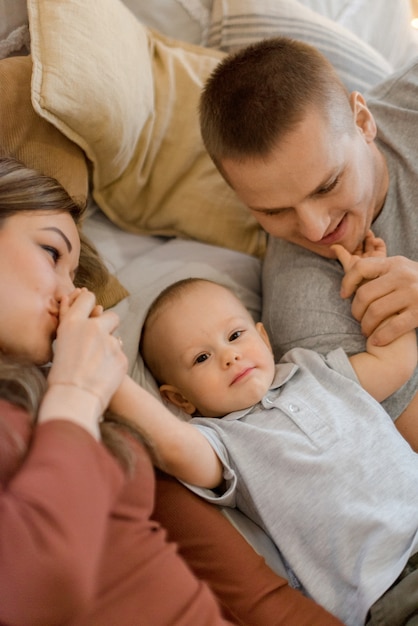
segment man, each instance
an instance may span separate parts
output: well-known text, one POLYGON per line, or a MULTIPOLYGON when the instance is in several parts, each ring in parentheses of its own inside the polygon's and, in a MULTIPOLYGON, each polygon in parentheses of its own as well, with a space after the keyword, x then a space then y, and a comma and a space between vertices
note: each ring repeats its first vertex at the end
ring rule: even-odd
MULTIPOLYGON (((316 49, 306 44, 285 38, 274 38, 261 41, 229 56, 219 64, 206 84, 200 103, 200 117, 203 140, 212 159, 224 177, 261 225, 270 235, 263 271, 263 321, 272 340, 276 359, 293 346, 312 348, 324 353, 339 344, 350 354, 363 350, 367 335, 377 344, 384 345, 418 325, 418 221, 415 216, 418 205, 418 59, 373 89, 366 100, 359 92, 348 93, 332 66, 316 49), (330 246, 338 242, 352 252, 362 243, 371 224, 375 234, 385 240, 388 250, 388 259, 370 258, 360 260, 344 279, 341 294, 340 288, 343 272, 330 246)), ((383 403, 401 432, 408 430, 408 418, 418 381, 417 372, 405 386, 383 403)))

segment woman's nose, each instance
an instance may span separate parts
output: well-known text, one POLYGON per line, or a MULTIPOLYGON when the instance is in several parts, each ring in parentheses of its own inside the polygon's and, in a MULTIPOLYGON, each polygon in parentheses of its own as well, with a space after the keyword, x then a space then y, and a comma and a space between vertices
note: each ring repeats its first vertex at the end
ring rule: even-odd
POLYGON ((61 276, 59 279, 57 284, 56 295, 57 300, 60 301, 62 297, 70 294, 74 291, 75 287, 73 281, 69 275, 65 276, 61 276))

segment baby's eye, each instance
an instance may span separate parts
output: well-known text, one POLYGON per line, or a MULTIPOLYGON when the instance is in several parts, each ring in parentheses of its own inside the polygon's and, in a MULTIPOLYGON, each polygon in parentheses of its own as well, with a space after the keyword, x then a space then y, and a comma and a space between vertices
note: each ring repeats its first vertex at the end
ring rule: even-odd
POLYGON ((230 335, 229 340, 231 342, 235 341, 237 339, 242 335, 244 331, 242 330, 239 330, 235 331, 230 335))
POLYGON ((205 361, 209 358, 209 355, 205 353, 200 355, 195 359, 195 363, 201 363, 205 361))
POLYGON ((60 252, 53 246, 45 245, 41 246, 52 258, 55 264, 56 264, 59 259, 61 256, 60 252))

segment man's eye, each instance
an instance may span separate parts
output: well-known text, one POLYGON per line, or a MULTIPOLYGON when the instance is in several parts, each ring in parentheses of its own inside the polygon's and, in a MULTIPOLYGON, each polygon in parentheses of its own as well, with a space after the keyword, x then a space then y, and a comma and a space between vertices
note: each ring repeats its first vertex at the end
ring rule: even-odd
POLYGON ((279 210, 277 209, 273 209, 269 210, 267 209, 263 211, 262 212, 263 215, 267 217, 274 217, 276 218, 281 217, 287 214, 287 212, 291 209, 283 208, 279 210))
POLYGON ((61 256, 59 252, 55 247, 46 245, 43 245, 42 247, 52 258, 55 264, 59 260, 60 256, 61 256))
POLYGON ((340 179, 339 177, 336 177, 329 185, 317 191, 318 195, 324 195, 332 191, 337 185, 340 179))
POLYGON ((209 354, 201 354, 195 359, 195 363, 201 363, 208 359, 209 354))
POLYGON ((235 331, 230 335, 229 340, 231 342, 235 341, 237 339, 241 336, 244 331, 240 330, 236 331, 235 331))

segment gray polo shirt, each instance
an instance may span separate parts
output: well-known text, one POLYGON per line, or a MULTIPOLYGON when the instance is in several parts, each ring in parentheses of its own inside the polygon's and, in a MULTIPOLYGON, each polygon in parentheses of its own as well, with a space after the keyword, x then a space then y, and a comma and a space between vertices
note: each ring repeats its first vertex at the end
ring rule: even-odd
POLYGON ((410 555, 418 550, 418 457, 398 432, 390 418, 378 403, 360 387, 349 361, 341 347, 324 356, 309 350, 295 348, 286 354, 278 366, 272 387, 256 406, 218 418, 193 418, 192 422, 202 431, 216 451, 224 466, 225 489, 222 494, 207 489, 190 488, 209 501, 225 506, 236 507, 262 527, 273 540, 309 595, 350 626, 363 625, 369 607, 379 598, 399 575, 410 555))

